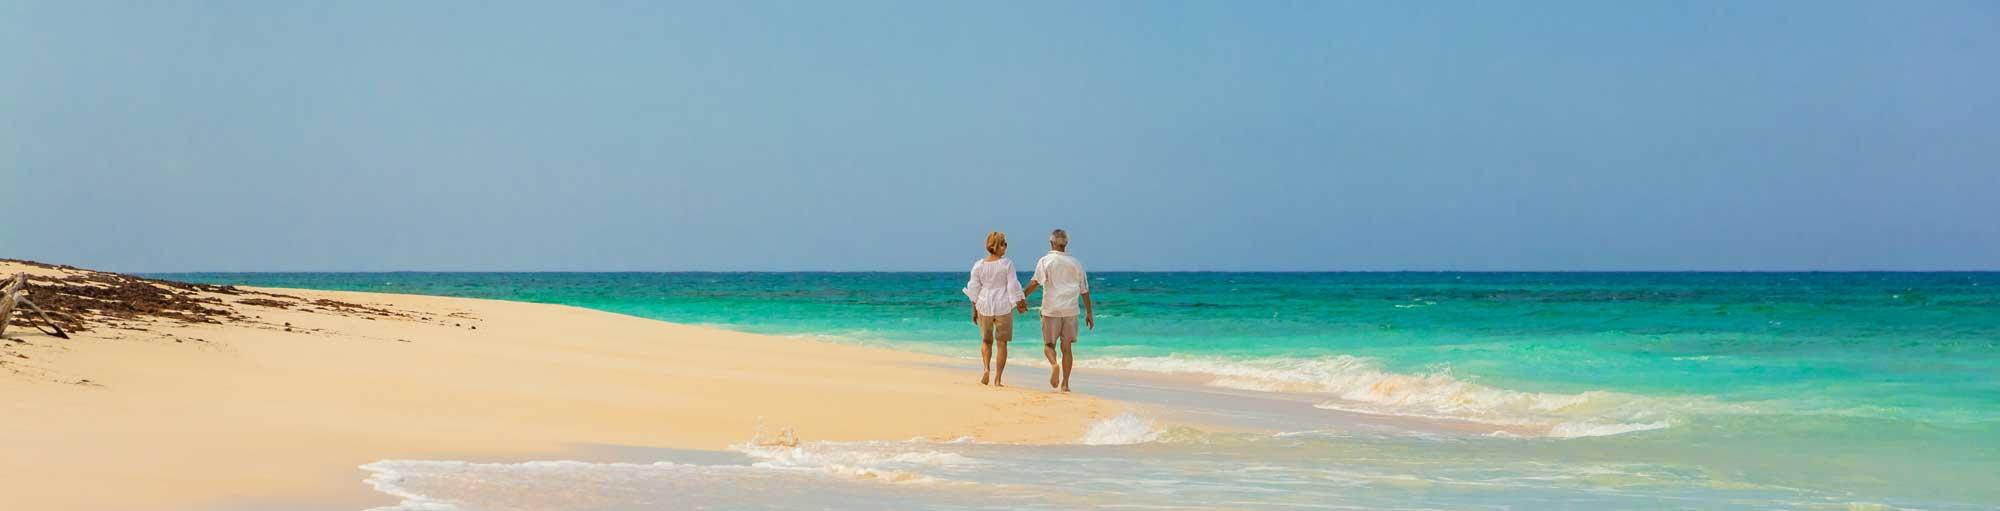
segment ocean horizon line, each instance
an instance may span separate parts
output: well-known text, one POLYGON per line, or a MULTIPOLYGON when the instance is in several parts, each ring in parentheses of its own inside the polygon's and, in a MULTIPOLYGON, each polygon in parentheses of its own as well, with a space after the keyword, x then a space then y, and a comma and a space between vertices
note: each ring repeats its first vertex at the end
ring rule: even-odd
MULTIPOLYGON (((1999 274, 2000 269, 1831 269, 1673 270, 1646 269, 1624 270, 1547 270, 1543 269, 1521 270, 1493 269, 1471 270, 1434 270, 1412 269, 1384 270, 1281 270, 1259 269, 1238 270, 1130 269, 1092 269, 1093 273, 1140 274, 1289 274, 1312 275, 1347 274, 1627 274, 1650 275, 1691 274, 1999 274)), ((128 271, 140 275, 260 274, 691 274, 939 274, 964 273, 961 270, 632 270, 418 270, 205 270, 183 271, 128 271)))

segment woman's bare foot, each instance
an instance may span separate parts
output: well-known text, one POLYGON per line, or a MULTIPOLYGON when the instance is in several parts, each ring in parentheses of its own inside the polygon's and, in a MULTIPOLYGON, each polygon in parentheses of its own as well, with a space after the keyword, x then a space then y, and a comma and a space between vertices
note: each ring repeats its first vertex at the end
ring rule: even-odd
POLYGON ((1059 392, 1064 393, 1069 393, 1070 389, 1065 385, 1065 386, 1060 387, 1059 392))
POLYGON ((992 386, 997 387, 1004 387, 1004 385, 997 379, 995 379, 992 384, 992 386))
POLYGON ((979 382, 982 385, 987 385, 990 377, 990 372, 983 372, 979 382))

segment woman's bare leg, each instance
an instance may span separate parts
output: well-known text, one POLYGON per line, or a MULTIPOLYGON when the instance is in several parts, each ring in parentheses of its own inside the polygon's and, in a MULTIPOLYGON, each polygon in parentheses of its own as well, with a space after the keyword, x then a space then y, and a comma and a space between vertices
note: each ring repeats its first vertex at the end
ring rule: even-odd
POLYGON ((982 375, 980 379, 980 384, 984 385, 988 384, 991 374, 992 346, 991 341, 982 341, 980 353, 982 361, 982 375))
POLYGON ((979 327, 982 339, 981 344, 982 375, 980 379, 980 385, 988 385, 992 371, 991 366, 992 358, 993 332, 989 325, 980 323, 979 327))
POLYGON ((1002 380, 1007 360, 1008 352, 1008 342, 998 342, 997 352, 993 366, 993 372, 992 385, 998 387, 1003 387, 1002 380))

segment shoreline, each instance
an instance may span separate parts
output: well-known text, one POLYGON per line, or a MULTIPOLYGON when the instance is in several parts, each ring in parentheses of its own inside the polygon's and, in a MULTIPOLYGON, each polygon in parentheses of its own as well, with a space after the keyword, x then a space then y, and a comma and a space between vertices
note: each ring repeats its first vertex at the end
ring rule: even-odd
MULTIPOLYGON (((1654 499, 1692 499, 1721 509, 1755 501, 1774 508, 1877 503, 1948 510, 1988 501, 1978 451, 1931 446, 1978 445, 1991 423, 1888 422, 1689 395, 1523 389, 1441 371, 1394 369, 1360 354, 1247 357, 1207 354, 1083 356, 1076 395, 1053 395, 1033 381, 1047 369, 1031 342, 1015 347, 1009 390, 979 387, 972 341, 924 342, 918 349, 841 330, 762 329, 761 324, 855 326, 875 316, 825 322, 819 308, 773 307, 741 300, 694 311, 687 319, 739 316, 759 323, 673 323, 680 315, 593 309, 592 294, 555 304, 426 295, 84 279, 58 267, 36 271, 37 301, 61 298, 64 284, 110 288, 70 294, 137 305, 138 316, 106 311, 78 341, 58 341, 22 328, 7 332, 27 342, 0 342, 0 391, 20 420, 0 424, 6 443, 0 498, 38 509, 429 509, 453 501, 470 508, 589 508, 603 502, 640 508, 686 496, 722 508, 790 503, 819 508, 875 509, 883 497, 909 508, 979 506, 992 496, 1065 508, 1109 503, 1231 508, 1267 497, 1280 487, 1300 502, 1345 502, 1358 507, 1462 507, 1600 497, 1641 508, 1654 499), (1788 431, 1830 431, 1898 442, 1793 443, 1788 431), (1826 452, 1825 464, 1798 467, 1779 461, 1800 445, 1826 452), (1221 492, 1195 498, 1162 489, 1190 483, 1221 492), (1265 476, 1223 475, 1239 464, 1266 467, 1265 476), (1725 450, 1686 450, 1690 442, 1718 442, 1725 450), (130 287, 161 288, 171 299, 143 295, 130 287), (788 426, 796 439, 766 443, 788 426)), ((959 320, 922 324, 927 339, 955 339, 959 320)))
MULTIPOLYGON (((38 509, 247 509, 278 504, 293 509, 358 509, 395 504, 397 499, 370 489, 360 465, 384 459, 466 459, 517 460, 588 455, 585 445, 715 451, 790 427, 801 441, 954 439, 967 436, 994 443, 1072 443, 1093 423, 1135 406, 1086 394, 1055 394, 1036 387, 1035 370, 1017 375, 1013 386, 997 389, 976 384, 977 373, 955 358, 673 323, 564 305, 419 295, 242 287, 243 296, 191 290, 187 296, 236 315, 217 324, 146 318, 108 320, 63 341, 28 330, 9 329, 0 389, 21 419, 0 424, 13 455, 0 460, 0 494, 20 506, 38 509)), ((30 271, 41 282, 91 272, 0 262, 0 272, 30 271)))

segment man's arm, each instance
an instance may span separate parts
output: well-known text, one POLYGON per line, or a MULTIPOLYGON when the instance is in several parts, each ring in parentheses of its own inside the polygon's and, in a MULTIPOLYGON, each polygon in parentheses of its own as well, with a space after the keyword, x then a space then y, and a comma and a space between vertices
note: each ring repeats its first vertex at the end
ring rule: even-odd
POLYGON ((1085 321, 1087 328, 1094 331, 1094 313, 1090 296, 1090 279, 1080 262, 1077 265, 1077 271, 1079 279, 1080 293, 1080 297, 1085 313, 1085 321))
POLYGON ((1080 294, 1081 302, 1084 308, 1085 314, 1085 322, 1088 329, 1094 330, 1094 313, 1089 292, 1084 292, 1080 294))
POLYGON ((1040 285, 1040 281, 1043 280, 1047 265, 1046 258, 1043 260, 1038 260, 1034 271, 1027 286, 1023 292, 1024 299, 1028 295, 1033 293, 1040 285))

